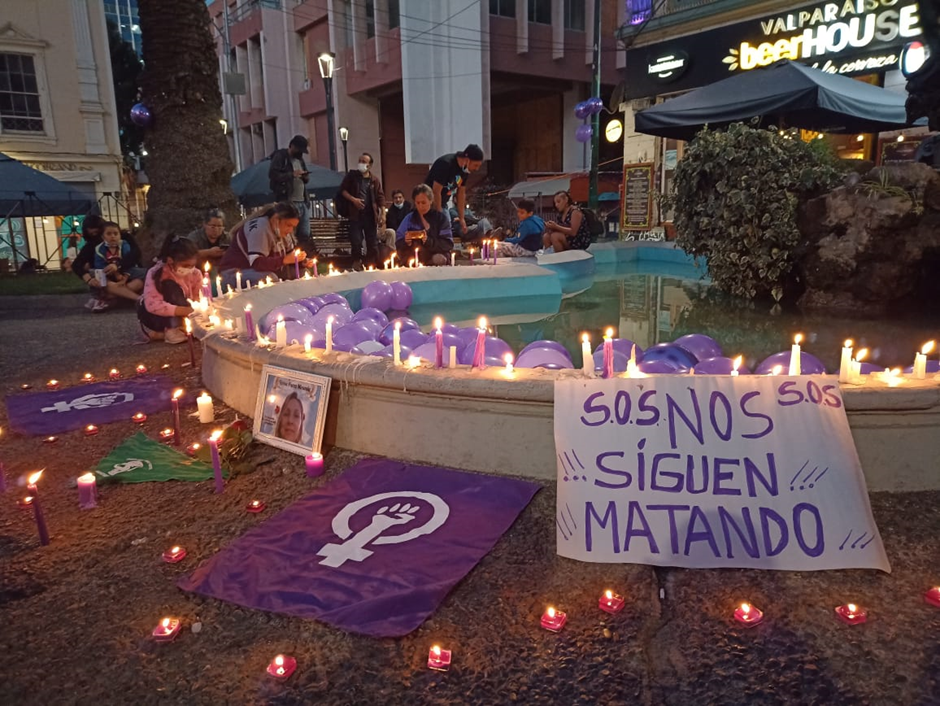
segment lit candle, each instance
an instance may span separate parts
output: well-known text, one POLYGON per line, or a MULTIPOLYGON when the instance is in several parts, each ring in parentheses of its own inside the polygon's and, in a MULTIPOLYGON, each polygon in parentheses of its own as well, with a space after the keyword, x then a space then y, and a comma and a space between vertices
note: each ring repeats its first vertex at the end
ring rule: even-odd
POLYGON ((174 546, 162 553, 162 560, 166 563, 177 563, 185 557, 187 553, 184 547, 178 546, 174 546))
POLYGON ((940 607, 940 586, 934 586, 924 593, 924 598, 926 602, 936 607, 940 607))
POLYGON ((98 434, 99 429, 96 425, 90 424, 84 428, 84 434, 87 436, 93 436, 98 434))
POLYGON ((430 648, 428 660, 428 667, 433 670, 440 671, 447 671, 451 665, 452 655, 451 650, 444 650, 438 645, 434 645, 430 648))
POLYGON ((173 429, 167 428, 160 431, 159 434, 160 439, 164 442, 168 442, 173 440, 175 436, 173 429))
POLYGON ((614 373, 613 347, 612 342, 613 332, 613 328, 607 328, 604 334, 603 341, 603 371, 602 375, 605 379, 609 379, 613 377, 614 373))
POLYGON ((138 424, 143 424, 147 419, 147 415, 141 412, 137 412, 131 418, 133 423, 138 424))
POLYGON ((279 654, 270 662, 267 668, 267 674, 274 678, 282 681, 288 679, 296 669, 297 663, 295 658, 279 654))
POLYGON ((221 275, 217 275, 215 280, 216 284, 216 291, 219 296, 221 296, 223 292, 222 287, 222 279, 221 275))
POLYGON ((482 370, 486 368, 485 361, 485 342, 487 322, 486 317, 480 317, 478 324, 478 334, 475 346, 472 363, 472 367, 482 370))
POLYGON ((215 492, 218 494, 224 492, 224 479, 222 474, 220 454, 219 453, 219 440, 222 434, 222 430, 215 430, 209 438, 209 442, 213 469, 215 480, 215 492))
POLYGON ((451 263, 450 261, 451 266, 455 266, 455 264, 456 252, 452 251, 450 255, 451 263))
POLYGON ((200 423, 207 424, 214 421, 214 410, 212 398, 204 391, 197 399, 198 418, 200 423))
POLYGON ((146 366, 142 364, 138 364, 136 367, 135 371, 137 375, 143 375, 147 374, 148 370, 146 366))
POLYGON ((417 267, 420 260, 419 254, 420 248, 421 247, 416 246, 414 252, 413 267, 417 267))
POLYGON ((304 338, 304 349, 305 353, 310 353, 312 346, 313 334, 306 334, 304 338))
POLYGON ((312 279, 312 277, 309 271, 305 270, 303 274, 303 278, 304 280, 308 280, 312 279))
POLYGON ((473 253, 474 251, 472 247, 468 249, 469 255, 469 264, 472 265, 474 264, 473 257, 473 253))
POLYGON ((34 511, 34 516, 41 545, 46 546, 50 543, 48 531, 38 495, 38 488, 37 484, 43 472, 42 470, 31 474, 28 478, 27 490, 32 498, 31 504, 34 511))
POLYGON ((247 304, 244 309, 244 323, 247 334, 247 340, 251 341, 255 340, 254 324, 251 311, 252 307, 251 304, 247 304))
POLYGON ((734 619, 739 622, 747 626, 752 626, 758 624, 763 619, 763 613, 757 607, 745 602, 740 605, 734 612, 734 619))
POLYGON ((242 274, 239 270, 236 273, 236 290, 239 292, 243 291, 242 290, 242 274))
POLYGON ((153 639, 158 642, 168 642, 173 640, 179 632, 181 625, 180 620, 173 618, 164 618, 152 632, 153 639))
POLYGON ((286 324, 282 315, 278 313, 275 329, 275 348, 280 349, 285 348, 287 344, 286 324))
POLYGON ((636 346, 635 344, 631 346, 631 353, 627 368, 628 376, 632 378, 642 377, 643 375, 638 369, 636 358, 636 346))
POLYGON ((862 384, 861 369, 861 362, 867 355, 868 351, 866 348, 862 348, 857 352, 854 360, 850 361, 849 382, 855 384, 862 384))
POLYGON ((294 253, 295 275, 295 279, 300 279, 300 257, 301 249, 295 249, 294 253))
POLYGON ((557 610, 553 607, 548 607, 541 618, 541 627, 552 632, 560 632, 566 623, 567 617, 566 613, 557 610))
POLYGON ((82 380, 82 382, 86 383, 90 383, 95 381, 95 378, 93 374, 89 372, 87 372, 83 375, 82 380))
POLYGON ((324 462, 322 454, 314 452, 305 456, 306 477, 317 477, 323 474, 324 470, 324 462))
POLYGON ((457 364, 457 346, 449 346, 449 368, 456 368, 457 364))
POLYGON ((481 246, 481 260, 485 263, 488 258, 489 252, 488 248, 489 242, 487 239, 483 239, 481 246))
POLYGON ((109 379, 113 381, 120 379, 121 375, 118 369, 112 368, 109 372, 109 379))
POLYGON ((606 590, 599 600, 598 606, 602 611, 613 614, 622 610, 624 606, 624 601, 623 597, 614 593, 610 590, 606 590))
POLYGON ((78 477, 77 481, 77 485, 79 496, 80 509, 94 509, 97 505, 96 475, 90 472, 78 477))
POLYGON ((927 355, 933 350, 935 343, 934 341, 930 341, 923 345, 920 352, 915 354, 915 359, 913 369, 913 375, 915 379, 922 380, 926 378, 926 371, 927 355))
POLYGON ((393 336, 393 362, 395 366, 402 366, 401 353, 401 345, 400 338, 401 322, 397 320, 394 325, 393 336))
POLYGON ((318 259, 314 257, 313 262, 313 274, 314 278, 319 276, 318 271, 318 259))
POLYGON ((198 442, 194 442, 187 447, 186 451, 189 456, 195 456, 198 451, 202 446, 198 442))
POLYGON ((333 325, 334 317, 330 315, 327 320, 326 327, 326 335, 325 352, 328 354, 332 352, 333 346, 333 325))
POLYGON ((20 388, 25 391, 26 390, 32 389, 32 385, 31 385, 27 383, 23 383, 25 384, 21 384, 20 388))
POLYGON ((435 368, 442 369, 444 364, 443 357, 443 335, 442 331, 443 321, 441 317, 436 317, 434 321, 434 326, 436 330, 435 335, 435 368))
POLYGON ((794 338, 794 342, 791 348, 791 354, 789 364, 789 369, 788 374, 792 376, 797 375, 801 375, 801 349, 800 344, 802 340, 802 334, 797 333, 794 338))
POLYGON ((181 440, 181 432, 179 406, 179 399, 182 395, 184 391, 181 388, 174 391, 171 400, 171 406, 173 417, 173 428, 174 444, 178 446, 181 440))
POLYGON ((867 622, 867 611, 853 603, 842 605, 835 608, 835 612, 838 618, 847 624, 852 625, 857 625, 867 622))
POLYGON ((190 355, 190 363, 194 368, 196 364, 195 357, 195 352, 193 332, 191 320, 187 317, 184 319, 185 323, 185 330, 188 342, 190 355))
POLYGON ((224 328, 229 331, 235 330, 234 329, 234 321, 231 319, 225 319, 223 322, 224 328))
POLYGON ((840 383, 848 383, 851 379, 851 368, 853 348, 853 343, 852 339, 846 339, 844 343, 841 353, 840 370, 838 379, 840 383))
POLYGON ((56 443, 58 437, 54 436, 49 436, 44 439, 44 443, 51 444, 56 443))
POLYGON ((389 259, 391 269, 395 269, 395 265, 394 261, 397 254, 396 252, 392 252, 389 259))
POLYGON ((209 262, 206 262, 204 266, 204 271, 205 275, 203 280, 203 284, 205 292, 205 296, 208 301, 212 303, 213 299, 211 284, 211 281, 209 277, 209 274, 211 266, 209 262))
POLYGON ((59 385, 59 381, 55 379, 50 379, 46 384, 47 389, 51 390, 55 390, 58 389, 59 385))
POLYGON ((731 376, 735 377, 739 376, 739 369, 743 361, 743 357, 740 355, 733 359, 733 368, 731 372, 731 376))
POLYGON ((407 361, 407 368, 414 369, 420 366, 421 362, 421 357, 413 355, 409 355, 407 361))
POLYGON ((590 337, 588 333, 582 333, 582 369, 584 377, 590 378, 594 378, 594 364, 590 341, 590 337))
POLYGON ((21 509, 26 510, 32 507, 33 500, 33 496, 27 496, 17 501, 17 506, 21 509))
POLYGON ((256 499, 249 502, 246 507, 246 512, 253 514, 257 514, 263 511, 266 506, 264 502, 256 499))

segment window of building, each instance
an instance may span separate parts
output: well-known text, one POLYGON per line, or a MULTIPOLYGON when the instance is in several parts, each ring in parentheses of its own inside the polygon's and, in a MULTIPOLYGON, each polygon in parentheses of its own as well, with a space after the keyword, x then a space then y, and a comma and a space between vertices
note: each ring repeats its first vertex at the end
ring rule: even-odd
POLYGON ((3 131, 44 132, 44 125, 34 59, 32 55, 13 53, 0 53, 0 127, 3 131))
POLYGON ((366 2, 365 6, 366 22, 366 28, 367 38, 373 38, 375 35, 375 15, 374 4, 371 2, 366 2))
POLYGON ((388 11, 389 15, 388 19, 389 25, 389 29, 393 29, 400 26, 400 0, 388 0, 388 11))
POLYGON ((490 0, 490 14, 504 17, 515 18, 515 0, 490 0))
POLYGON ((564 0, 564 25, 565 29, 580 31, 585 31, 585 0, 564 0))
POLYGON ((552 0, 528 0, 528 20, 535 23, 552 25, 552 0))

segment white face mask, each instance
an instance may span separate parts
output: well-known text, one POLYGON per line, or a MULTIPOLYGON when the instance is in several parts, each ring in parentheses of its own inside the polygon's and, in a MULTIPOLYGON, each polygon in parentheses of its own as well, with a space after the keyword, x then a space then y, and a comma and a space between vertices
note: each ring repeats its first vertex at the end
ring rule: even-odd
POLYGON ((394 206, 399 209, 403 208, 404 204, 405 203, 393 203, 394 206))
POLYGON ((359 163, 358 164, 358 168, 361 173, 365 173, 369 171, 369 167, 370 165, 366 163, 361 162, 359 163))
POLYGON ((183 277, 188 276, 196 272, 196 267, 176 267, 175 270, 176 274, 183 277))

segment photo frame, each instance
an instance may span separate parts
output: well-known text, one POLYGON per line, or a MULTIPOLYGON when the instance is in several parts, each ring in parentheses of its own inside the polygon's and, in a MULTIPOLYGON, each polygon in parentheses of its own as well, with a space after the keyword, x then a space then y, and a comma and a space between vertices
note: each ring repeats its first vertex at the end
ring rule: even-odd
POLYGON ((265 364, 262 370, 261 383, 255 409, 253 433, 256 440, 287 451, 305 456, 314 452, 320 452, 324 428, 331 378, 265 364))

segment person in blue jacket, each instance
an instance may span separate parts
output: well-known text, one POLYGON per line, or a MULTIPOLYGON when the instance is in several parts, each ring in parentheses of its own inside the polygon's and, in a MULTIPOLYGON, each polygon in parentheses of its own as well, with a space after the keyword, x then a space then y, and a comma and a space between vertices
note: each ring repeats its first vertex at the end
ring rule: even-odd
POLYGON ((535 214, 535 203, 529 199, 521 199, 517 204, 517 214, 520 222, 516 234, 498 243, 498 256, 505 257, 534 257, 542 247, 542 237, 545 230, 545 224, 542 218, 535 214))

